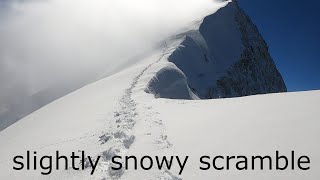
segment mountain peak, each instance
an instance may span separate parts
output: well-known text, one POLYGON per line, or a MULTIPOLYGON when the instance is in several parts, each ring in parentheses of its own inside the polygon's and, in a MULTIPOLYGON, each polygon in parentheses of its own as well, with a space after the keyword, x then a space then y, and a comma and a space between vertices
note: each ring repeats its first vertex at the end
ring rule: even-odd
MULTIPOLYGON (((269 53, 267 44, 252 21, 239 6, 237 1, 232 1, 214 13, 204 18, 198 29, 191 30, 185 33, 185 36, 179 47, 169 56, 168 61, 172 62, 185 75, 188 88, 197 96, 201 99, 236 97, 260 94, 283 92, 288 91, 282 77, 269 53)), ((173 98, 165 95, 161 95, 161 90, 157 89, 153 89, 154 79, 150 82, 149 90, 164 98, 173 98)), ((186 99, 193 99, 191 96, 186 99)))

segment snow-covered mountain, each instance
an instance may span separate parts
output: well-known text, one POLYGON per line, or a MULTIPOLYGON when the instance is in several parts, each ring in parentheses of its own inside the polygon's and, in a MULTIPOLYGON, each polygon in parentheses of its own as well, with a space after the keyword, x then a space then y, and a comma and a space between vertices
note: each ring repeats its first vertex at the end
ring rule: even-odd
POLYGON ((179 73, 171 64, 160 71, 149 86, 149 91, 160 97, 169 98, 174 98, 192 99, 196 96, 201 99, 245 96, 250 95, 271 93, 286 92, 287 88, 268 51, 268 47, 259 32, 257 28, 239 6, 235 0, 213 14, 205 17, 203 21, 199 22, 198 28, 194 28, 175 37, 176 38, 184 37, 178 48, 170 55, 169 60, 183 73, 179 73), (179 91, 177 87, 168 86, 168 80, 167 76, 170 76, 171 84, 176 80, 186 81, 186 84, 178 83, 179 91), (179 93, 180 89, 185 89, 185 93, 179 93), (176 98, 173 94, 177 94, 176 98), (187 89, 192 91, 191 93, 187 89))
MULTIPOLYGON (((320 179, 319 132, 319 119, 320 91, 292 93, 282 93, 233 98, 211 99, 207 98, 243 96, 247 95, 286 91, 286 87, 267 50, 267 46, 255 27, 233 1, 215 1, 213 7, 194 14, 194 18, 201 14, 207 14, 199 19, 193 19, 190 25, 164 40, 134 63, 130 62, 122 70, 75 91, 41 108, 0 132, 0 179, 127 179, 131 180, 152 179, 174 180, 183 179, 223 179, 227 180, 242 179, 277 179, 281 180, 320 179), (277 150, 289 156, 293 149, 300 155, 308 155, 311 159, 311 169, 307 171, 238 171, 233 168, 229 171, 199 170, 199 157, 205 155, 209 156, 222 155, 271 155, 277 150), (147 171, 141 169, 135 170, 131 164, 129 170, 111 171, 111 157, 116 155, 123 156, 133 155, 139 157, 146 156, 191 156, 181 176, 177 165, 170 169, 159 170, 154 168, 147 171), (53 162, 53 169, 50 175, 45 176, 40 173, 49 171, 39 168, 39 157, 46 155, 54 156, 56 151, 68 156, 73 152, 83 151, 94 158, 101 157, 94 174, 90 176, 91 168, 82 171, 55 169, 56 162, 53 162), (27 151, 36 151, 37 170, 33 170, 34 162, 30 163, 30 170, 24 169, 19 171, 13 170, 13 158, 18 155, 26 157, 27 151)), ((88 163, 87 158, 83 164, 88 163)))

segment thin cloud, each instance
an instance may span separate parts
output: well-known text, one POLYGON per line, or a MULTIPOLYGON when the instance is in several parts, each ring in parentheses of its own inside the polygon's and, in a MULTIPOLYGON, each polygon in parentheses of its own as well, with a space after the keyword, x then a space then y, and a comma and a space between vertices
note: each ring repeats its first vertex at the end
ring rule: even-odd
POLYGON ((69 89, 87 83, 104 74, 108 74, 115 69, 125 65, 129 58, 148 50, 166 37, 195 20, 209 14, 215 5, 212 0, 81 0, 51 0, 11 1, 0 1, 0 75, 0 104, 1 112, 18 97, 30 96, 47 88, 62 88, 69 89))

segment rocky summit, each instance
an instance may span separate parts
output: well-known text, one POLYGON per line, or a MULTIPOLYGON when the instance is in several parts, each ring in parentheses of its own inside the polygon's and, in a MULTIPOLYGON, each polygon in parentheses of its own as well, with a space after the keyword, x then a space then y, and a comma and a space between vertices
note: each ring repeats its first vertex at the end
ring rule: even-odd
POLYGON ((236 0, 228 4, 214 13, 206 17, 200 22, 198 22, 198 28, 189 30, 172 38, 177 38, 184 37, 180 44, 172 53, 167 60, 175 65, 176 70, 172 71, 172 64, 158 72, 157 77, 152 80, 149 84, 149 90, 158 96, 163 98, 192 99, 196 96, 201 99, 238 97, 251 95, 272 93, 285 92, 287 91, 286 85, 269 52, 267 44, 252 21, 239 6, 236 0), (189 90, 193 92, 185 93, 181 93, 182 89, 184 91, 189 90), (176 97, 173 97, 174 94, 180 94, 176 97), (180 93, 176 92, 178 87, 180 93), (176 74, 175 78, 172 77, 176 74), (179 85, 176 89, 176 85, 179 85))

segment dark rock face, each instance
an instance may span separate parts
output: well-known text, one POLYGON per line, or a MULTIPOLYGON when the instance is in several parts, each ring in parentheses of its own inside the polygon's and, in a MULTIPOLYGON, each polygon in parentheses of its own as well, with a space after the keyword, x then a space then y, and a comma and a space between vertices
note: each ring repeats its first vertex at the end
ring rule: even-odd
POLYGON ((236 97, 269 93, 286 92, 287 89, 282 77, 268 51, 268 46, 262 37, 257 28, 250 19, 238 5, 236 0, 204 19, 197 32, 190 32, 181 44, 181 48, 177 49, 169 58, 169 61, 175 64, 186 76, 188 85, 195 95, 202 99, 236 97))
POLYGON ((241 34, 241 38, 244 49, 238 62, 237 62, 231 67, 227 70, 226 74, 217 80, 217 94, 221 97, 243 96, 259 94, 273 93, 282 92, 286 92, 287 90, 286 86, 280 73, 277 69, 275 64, 273 60, 268 51, 268 46, 260 34, 256 26, 252 22, 248 16, 241 10, 235 1, 235 5, 238 9, 235 19, 239 26, 241 34))

